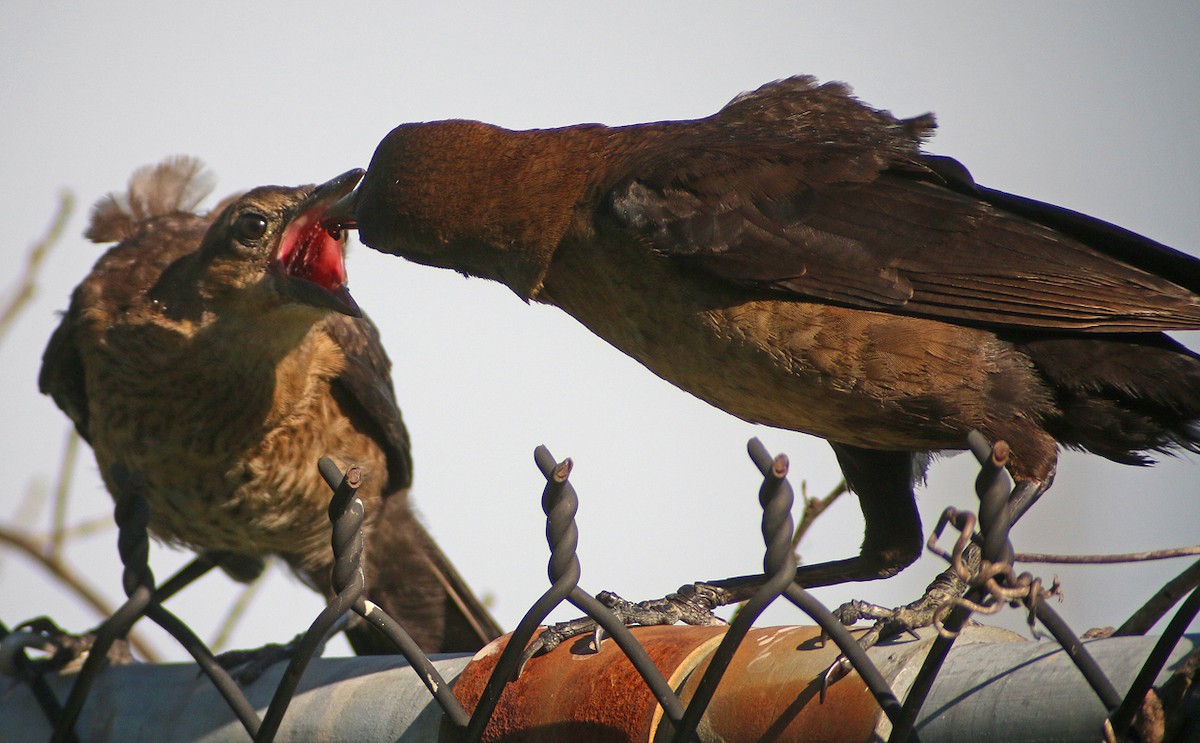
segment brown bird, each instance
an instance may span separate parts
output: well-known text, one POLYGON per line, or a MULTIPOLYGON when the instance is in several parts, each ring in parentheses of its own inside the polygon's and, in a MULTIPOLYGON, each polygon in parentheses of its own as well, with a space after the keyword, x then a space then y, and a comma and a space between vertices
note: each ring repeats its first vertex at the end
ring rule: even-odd
POLYGON ((1200 359, 1161 331, 1200 328, 1200 262, 1136 234, 1072 211, 979 186, 959 162, 921 151, 935 125, 932 115, 902 120, 858 102, 845 85, 796 76, 739 96, 709 118, 615 127, 592 124, 521 132, 464 120, 399 125, 380 143, 361 185, 326 216, 329 228, 356 228, 366 245, 422 263, 502 282, 524 300, 556 305, 661 377, 743 420, 810 433, 830 441, 864 512, 867 533, 859 557, 800 568, 797 579, 808 586, 892 576, 918 556, 922 539, 912 488, 931 451, 962 449, 972 428, 1011 445, 1010 471, 1017 483, 1009 510, 1016 518, 1052 483, 1059 446, 1086 450, 1125 464, 1147 464, 1147 453, 1196 448, 1200 440, 1200 359))
MULTIPOLYGON (((168 543, 224 555, 221 562, 234 577, 247 580, 260 572, 265 555, 278 555, 309 585, 331 596, 330 490, 317 472, 317 458, 329 455, 342 469, 358 464, 364 476, 366 596, 398 620, 426 652, 473 651, 500 634, 498 627, 414 515, 407 498, 412 476, 409 440, 392 388, 389 362, 374 324, 363 316, 347 290, 342 241, 332 238, 319 224, 329 205, 355 187, 363 171, 352 171, 319 186, 257 188, 229 198, 205 215, 193 211, 209 188, 198 160, 177 158, 135 172, 125 195, 111 195, 96 204, 87 236, 98 243, 115 242, 73 293, 71 304, 46 349, 38 384, 67 414, 90 445, 110 492, 121 486, 115 467, 136 476, 149 502, 151 534, 168 543)), ((352 624, 347 632, 358 653, 395 651, 365 623, 352 624)))

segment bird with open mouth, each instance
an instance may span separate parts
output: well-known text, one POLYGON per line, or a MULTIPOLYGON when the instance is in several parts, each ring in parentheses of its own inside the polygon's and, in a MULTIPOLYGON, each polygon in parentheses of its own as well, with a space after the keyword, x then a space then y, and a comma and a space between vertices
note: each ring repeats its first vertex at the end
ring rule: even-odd
MULTIPOLYGON (((330 206, 353 189, 363 173, 355 169, 318 186, 264 186, 227 198, 207 214, 194 211, 208 187, 198 161, 178 157, 134 174, 127 193, 107 197, 96 206, 87 236, 98 243, 115 242, 73 292, 71 303, 45 351, 39 382, 91 445, 106 485, 115 494, 132 481, 149 502, 151 534, 164 541, 216 555, 233 577, 246 580, 260 571, 264 557, 278 555, 310 586, 330 595, 331 530, 327 514, 331 493, 316 469, 319 457, 329 456, 342 470, 357 464, 363 475, 358 492, 366 508, 366 596, 398 620, 428 653, 477 650, 500 633, 496 624, 413 513, 408 497, 413 475, 409 439, 392 386, 389 361, 373 323, 364 316, 348 289, 343 240, 322 227, 330 206)), ((363 622, 347 630, 358 652, 392 652, 392 647, 363 622)))

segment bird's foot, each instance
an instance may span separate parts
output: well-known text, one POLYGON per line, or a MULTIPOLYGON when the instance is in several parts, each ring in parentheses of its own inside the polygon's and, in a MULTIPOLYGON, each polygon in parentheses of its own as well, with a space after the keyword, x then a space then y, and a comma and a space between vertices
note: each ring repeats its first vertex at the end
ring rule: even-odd
MULTIPOLYGON (((834 610, 833 614, 847 627, 863 620, 874 620, 874 624, 858 640, 860 646, 869 649, 879 643, 906 633, 917 638, 916 630, 937 624, 943 617, 946 607, 953 607, 969 589, 969 577, 978 573, 980 562, 978 548, 968 547, 963 557, 964 564, 967 568, 967 578, 957 567, 951 567, 939 575, 928 585, 924 594, 915 601, 900 607, 890 608, 855 600, 846 603, 834 610)), ((832 684, 853 670, 849 660, 841 654, 825 673, 824 685, 832 684)))
MULTIPOLYGON (((268 669, 277 663, 291 661, 298 652, 305 638, 307 633, 297 634, 291 641, 283 644, 271 643, 255 649, 227 651, 216 656, 218 663, 230 673, 234 680, 243 686, 251 685, 268 669)), ((322 656, 329 639, 338 633, 344 631, 353 623, 359 621, 356 614, 350 612, 342 615, 331 626, 313 652, 313 658, 322 656)))
MULTIPOLYGON (((45 657, 30 660, 26 665, 26 671, 37 674, 77 672, 86 660, 96 641, 96 631, 75 634, 65 631, 47 617, 40 617, 16 626, 0 643, 0 673, 15 675, 19 672, 17 668, 16 654, 26 650, 32 650, 42 653, 45 657)), ((112 665, 126 665, 135 662, 128 643, 123 637, 113 642, 107 653, 108 662, 112 665)))
MULTIPOLYGON (((285 644, 271 643, 252 649, 227 651, 217 655, 216 659, 221 666, 228 671, 236 682, 242 686, 249 686, 259 679, 271 666, 281 662, 290 662, 295 655, 304 636, 302 633, 285 644)), ((323 650, 323 645, 316 654, 320 655, 323 650)))
MULTIPOLYGON (((726 591, 703 583, 684 585, 676 592, 661 598, 634 603, 626 600, 612 592, 602 591, 595 598, 611 611, 619 621, 627 626, 663 626, 678 623, 701 626, 723 625, 725 621, 713 613, 713 609, 732 602, 726 591)), ((605 636, 603 628, 592 618, 585 617, 553 625, 545 629, 525 651, 520 668, 533 656, 551 651, 566 640, 585 634, 593 635, 589 650, 596 653, 605 636)))

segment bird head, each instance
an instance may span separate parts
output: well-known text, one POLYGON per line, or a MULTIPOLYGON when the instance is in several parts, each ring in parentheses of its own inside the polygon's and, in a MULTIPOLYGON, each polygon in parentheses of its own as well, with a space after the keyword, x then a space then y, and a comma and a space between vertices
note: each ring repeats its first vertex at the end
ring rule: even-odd
POLYGON ((603 151, 609 144, 603 127, 587 126, 556 130, 513 131, 475 121, 453 120, 399 125, 382 140, 359 187, 329 208, 324 224, 335 234, 344 229, 358 229, 360 241, 369 247, 421 264, 454 270, 465 275, 500 281, 526 300, 537 296, 557 247, 575 219, 578 205, 585 201, 594 174, 603 174, 603 151))
POLYGON ((227 203, 210 226, 198 254, 203 268, 204 293, 212 300, 222 296, 233 296, 243 300, 278 305, 279 300, 360 317, 362 312, 348 291, 344 257, 344 237, 322 226, 329 206, 352 191, 364 173, 357 168, 317 186, 288 187, 268 186, 256 188, 227 203))

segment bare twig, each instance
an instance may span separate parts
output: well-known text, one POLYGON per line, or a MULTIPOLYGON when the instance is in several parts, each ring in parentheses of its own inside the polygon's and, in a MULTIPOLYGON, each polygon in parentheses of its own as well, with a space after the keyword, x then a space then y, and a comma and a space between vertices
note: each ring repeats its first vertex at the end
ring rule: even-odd
POLYGON ((1033 563, 1076 564, 1107 564, 1136 562, 1160 560, 1181 557, 1200 555, 1200 545, 1194 546, 1132 553, 1099 555, 1060 555, 1037 553, 1016 553, 1014 562, 1033 563))
POLYGON ((219 652, 225 648, 235 627, 244 615, 251 602, 265 582, 265 575, 245 585, 233 603, 209 644, 213 652, 219 652))
MULTIPOLYGON (((27 532, 32 531, 45 503, 49 497, 44 483, 39 477, 28 486, 13 512, 12 516, 9 520, 10 524, 18 525, 25 528, 27 532)), ((3 567, 8 552, 0 549, 0 567, 3 567)))
POLYGON ((58 481, 55 488, 53 502, 54 506, 51 535, 49 541, 50 553, 56 558, 62 558, 62 549, 70 527, 67 523, 67 504, 81 437, 73 427, 69 430, 65 451, 59 468, 58 481))
MULTIPOLYGON (((43 545, 39 540, 0 524, 0 542, 24 554, 41 566, 63 585, 72 591, 102 617, 110 617, 116 610, 102 595, 63 561, 43 551, 43 545)), ((158 658, 157 652, 134 634, 130 632, 129 641, 145 659, 151 662, 157 662, 158 658)))
POLYGON ((65 526, 62 532, 64 541, 86 537, 105 531, 115 529, 115 523, 111 514, 102 514, 65 526))
POLYGON ((9 519, 10 523, 18 524, 33 529, 45 503, 49 496, 44 481, 38 478, 29 484, 24 493, 17 503, 9 519))
MULTIPOLYGON (((848 491, 846 482, 843 478, 824 498, 817 499, 808 497, 807 490, 807 481, 801 481, 800 486, 801 501, 803 505, 801 516, 793 533, 791 541, 792 552, 797 552, 800 543, 817 518, 833 504, 840 496, 848 491)), ((745 604, 744 600, 738 604, 731 616, 731 621, 735 620, 745 604)))
POLYGON ((799 544, 817 518, 843 494, 849 491, 843 478, 823 499, 812 499, 807 496, 807 483, 801 483, 801 492, 803 504, 803 511, 792 538, 792 549, 796 550, 799 544))
POLYGON ((20 312, 33 297, 36 289, 36 278, 45 257, 62 235, 73 207, 74 198, 70 191, 63 191, 60 195, 59 205, 51 224, 42 238, 32 246, 28 252, 24 269, 10 296, 0 311, 0 344, 20 312))

